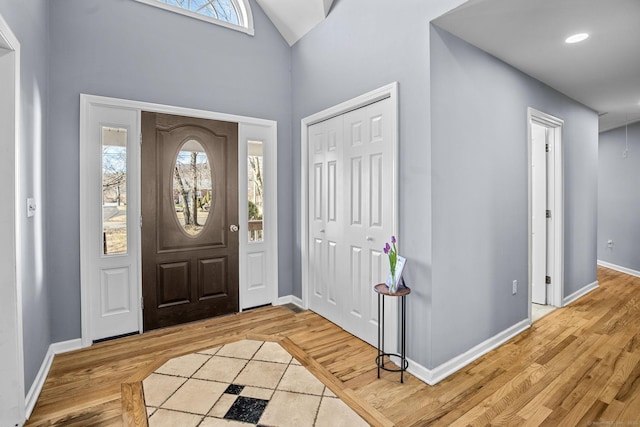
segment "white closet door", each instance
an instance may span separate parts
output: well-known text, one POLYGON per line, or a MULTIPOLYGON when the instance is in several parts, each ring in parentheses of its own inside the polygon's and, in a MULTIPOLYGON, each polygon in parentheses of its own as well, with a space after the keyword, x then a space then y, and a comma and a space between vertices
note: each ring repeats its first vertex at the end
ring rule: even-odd
POLYGON ((342 157, 343 117, 339 116, 312 126, 309 130, 309 220, 310 246, 309 250, 310 260, 310 309, 338 324, 341 323, 342 304, 340 302, 339 293, 344 292, 344 263, 344 240, 342 235, 344 227, 342 185, 342 157))
POLYGON ((373 285, 384 281, 388 272, 388 259, 382 249, 393 233, 393 134, 388 117, 391 113, 391 101, 387 99, 346 114, 344 120, 344 141, 345 187, 347 204, 345 213, 346 217, 344 236, 348 250, 347 263, 347 275, 350 291, 345 293, 345 329, 370 343, 375 343, 377 339, 377 295, 373 290, 373 285))
POLYGON ((310 308, 360 338, 374 345, 377 340, 377 296, 372 289, 375 284, 383 282, 388 271, 388 260, 382 249, 393 233, 394 196, 393 163, 394 147, 391 123, 392 105, 390 99, 386 99, 309 127, 309 262, 310 308))

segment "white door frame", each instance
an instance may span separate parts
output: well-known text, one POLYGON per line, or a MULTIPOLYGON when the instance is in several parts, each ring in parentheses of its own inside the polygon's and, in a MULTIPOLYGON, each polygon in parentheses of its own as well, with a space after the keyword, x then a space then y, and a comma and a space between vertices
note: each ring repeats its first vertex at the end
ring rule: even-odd
POLYGON ((22 311, 21 263, 21 226, 25 212, 19 178, 20 164, 20 43, 2 16, 0 14, 0 47, 4 52, 0 52, 0 91, 4 99, 0 111, 0 153, 2 160, 0 175, 2 182, 12 183, 5 197, 5 204, 15 208, 4 210, 0 215, 0 233, 3 237, 0 241, 0 270, 4 272, 0 285, 0 320, 2 324, 0 338, 0 372, 2 377, 0 389, 0 417, 9 425, 21 425, 29 414, 25 413, 24 355, 22 311))
POLYGON ((527 111, 527 135, 528 157, 528 308, 529 320, 531 321, 532 287, 532 169, 532 123, 538 124, 548 129, 548 138, 552 141, 550 149, 553 150, 553 198, 552 202, 553 208, 553 232, 554 236, 553 251, 553 263, 550 273, 552 279, 547 298, 549 304, 558 307, 563 307, 564 275, 563 277, 564 244, 563 228, 564 210, 564 203, 563 190, 564 186, 562 133, 564 121, 558 118, 530 107, 527 111))
MULTIPOLYGON (((306 117, 301 120, 301 156, 300 160, 301 172, 301 240, 302 298, 303 308, 307 309, 309 305, 309 286, 310 282, 309 273, 309 196, 308 192, 309 178, 308 158, 309 132, 309 127, 323 121, 357 109, 387 98, 391 99, 394 111, 391 117, 391 125, 393 129, 393 170, 392 174, 394 183, 393 189, 393 235, 398 235, 398 145, 398 82, 392 83, 306 117)), ((390 338, 387 343, 390 347, 392 352, 396 351, 398 332, 398 304, 390 304, 387 300, 387 305, 390 309, 385 320, 386 328, 392 332, 386 336, 390 338)))
MULTIPOLYGON (((270 144, 265 144, 265 156, 273 160, 270 167, 275 172, 277 149, 277 121, 209 111, 130 100, 91 95, 80 94, 80 143, 81 151, 80 162, 83 163, 82 146, 87 138, 89 110, 94 105, 137 110, 139 115, 144 111, 231 122, 236 122, 239 126, 239 141, 238 174, 247 172, 247 158, 240 156, 247 151, 242 149, 243 137, 252 137, 252 129, 259 127, 266 129, 263 133, 268 135, 270 144)), ((82 348, 92 345, 91 333, 92 327, 89 313, 91 288, 87 279, 89 269, 94 267, 88 264, 83 255, 87 245, 85 236, 92 231, 82 225, 82 218, 86 218, 86 205, 83 201, 83 170, 81 164, 80 173, 80 202, 81 234, 80 238, 81 250, 81 296, 82 348)), ((268 210, 271 221, 265 220, 265 232, 271 239, 268 249, 270 253, 267 265, 271 267, 266 275, 273 289, 271 304, 276 305, 278 297, 278 280, 277 195, 275 191, 277 187, 277 174, 272 173, 264 177, 265 185, 273 189, 273 193, 268 210)), ((240 302, 243 298, 242 292, 243 286, 242 280, 246 280, 247 244, 241 236, 239 248, 239 279, 240 302)), ((132 229, 132 238, 137 240, 138 255, 137 276, 139 302, 142 298, 141 255, 141 231, 139 227, 134 233, 132 229)), ((239 199, 239 214, 247 211, 245 192, 247 188, 240 185, 247 180, 246 176, 239 176, 239 199)), ((138 332, 143 333, 143 314, 140 304, 135 304, 138 311, 138 332)), ((138 164, 136 173, 140 174, 140 165, 138 164)), ((137 135, 141 135, 141 129, 136 129, 137 135)), ((240 233, 245 236, 244 231, 241 226, 240 233)), ((139 187, 136 194, 141 194, 139 187)))

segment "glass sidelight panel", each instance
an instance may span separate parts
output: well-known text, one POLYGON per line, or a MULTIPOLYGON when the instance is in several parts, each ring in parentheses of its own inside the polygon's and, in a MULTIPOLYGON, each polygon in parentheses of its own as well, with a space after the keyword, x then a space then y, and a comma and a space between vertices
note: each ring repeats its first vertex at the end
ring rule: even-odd
POLYGON ((102 250, 104 255, 119 255, 127 253, 127 129, 115 127, 101 126, 102 150, 102 214, 103 246, 102 250))
POLYGON ((260 242, 264 241, 263 221, 264 221, 263 184, 263 141, 248 141, 248 237, 249 242, 260 242))
POLYGON ((210 163, 203 146, 197 140, 188 140, 182 145, 175 162, 173 185, 173 195, 172 199, 175 207, 176 218, 182 228, 188 235, 195 236, 201 232, 206 223, 210 212, 215 208, 214 185, 212 178, 210 163))

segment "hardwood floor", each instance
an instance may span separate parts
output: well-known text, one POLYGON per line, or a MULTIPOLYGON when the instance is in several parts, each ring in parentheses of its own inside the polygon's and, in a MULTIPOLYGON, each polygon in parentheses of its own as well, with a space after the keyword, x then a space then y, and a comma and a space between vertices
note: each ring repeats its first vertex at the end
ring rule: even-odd
POLYGON ((270 307, 98 344, 86 349, 57 356, 28 425, 101 426, 122 425, 121 385, 128 382, 142 371, 149 371, 159 360, 188 353, 249 334, 286 338, 310 357, 309 361, 329 371, 344 391, 368 403, 386 419, 399 426, 450 425, 570 426, 579 425, 640 426, 640 279, 599 267, 600 288, 568 306, 553 312, 536 323, 528 330, 433 387, 407 374, 404 385, 399 383, 397 374, 383 372, 381 380, 376 379, 375 349, 310 311, 295 313, 282 307, 270 307))

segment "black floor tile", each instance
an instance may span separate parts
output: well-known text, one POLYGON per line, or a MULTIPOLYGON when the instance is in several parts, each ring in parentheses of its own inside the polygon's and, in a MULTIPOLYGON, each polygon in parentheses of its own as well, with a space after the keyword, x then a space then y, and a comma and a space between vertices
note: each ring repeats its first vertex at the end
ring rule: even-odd
POLYGON ((258 399, 239 396, 223 418, 227 419, 255 424, 258 422, 268 403, 267 400, 258 399))
POLYGON ((225 393, 229 394, 238 395, 241 393, 244 388, 242 385, 230 384, 226 390, 225 389, 225 393))

